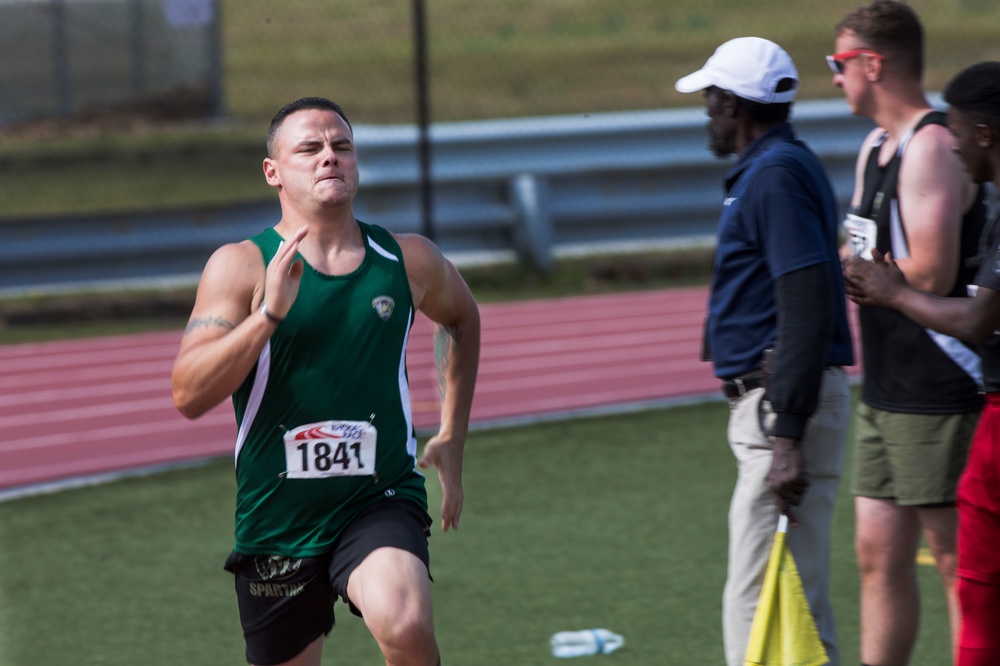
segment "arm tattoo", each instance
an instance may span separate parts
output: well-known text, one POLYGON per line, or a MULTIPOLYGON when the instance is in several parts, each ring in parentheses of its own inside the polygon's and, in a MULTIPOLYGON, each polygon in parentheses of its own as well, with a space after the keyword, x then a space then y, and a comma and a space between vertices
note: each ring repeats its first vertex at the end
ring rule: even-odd
POLYGON ((234 324, 223 318, 213 316, 193 319, 189 322, 184 332, 185 335, 199 328, 205 328, 214 327, 223 328, 229 330, 234 329, 234 324))
POLYGON ((437 372, 439 388, 439 395, 443 401, 446 393, 447 375, 458 344, 458 331, 456 327, 438 325, 434 335, 435 364, 437 372))

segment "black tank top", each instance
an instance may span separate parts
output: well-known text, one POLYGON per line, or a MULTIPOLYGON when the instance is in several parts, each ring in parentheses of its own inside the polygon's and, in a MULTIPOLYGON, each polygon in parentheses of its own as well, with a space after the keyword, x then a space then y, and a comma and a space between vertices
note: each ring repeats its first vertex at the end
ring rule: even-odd
MULTIPOLYGON (((861 400, 870 406, 887 411, 907 413, 958 413, 979 410, 983 404, 980 389, 981 375, 978 356, 970 346, 956 339, 926 330, 893 309, 862 306, 859 311, 864 369, 861 400)), ((872 147, 865 170, 861 203, 854 214, 875 221, 877 228, 876 248, 883 254, 891 250, 895 257, 907 256, 905 226, 898 209, 898 174, 908 138, 904 139, 893 158, 884 166, 879 165, 879 149, 884 138, 872 147)), ((959 274, 949 293, 953 297, 966 297, 966 286, 975 277, 980 238, 985 220, 984 188, 980 187, 974 204, 962 218, 959 274)), ((918 124, 910 137, 928 124, 946 125, 946 118, 943 112, 929 112, 918 124)))

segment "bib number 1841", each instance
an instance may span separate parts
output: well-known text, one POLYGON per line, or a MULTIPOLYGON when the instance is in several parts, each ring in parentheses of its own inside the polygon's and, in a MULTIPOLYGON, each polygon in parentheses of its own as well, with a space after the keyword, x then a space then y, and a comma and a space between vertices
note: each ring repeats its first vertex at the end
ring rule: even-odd
POLYGON ((377 431, 371 423, 354 421, 328 421, 319 423, 308 424, 287 432, 284 437, 287 478, 324 478, 334 476, 361 476, 372 475, 375 470, 377 431))

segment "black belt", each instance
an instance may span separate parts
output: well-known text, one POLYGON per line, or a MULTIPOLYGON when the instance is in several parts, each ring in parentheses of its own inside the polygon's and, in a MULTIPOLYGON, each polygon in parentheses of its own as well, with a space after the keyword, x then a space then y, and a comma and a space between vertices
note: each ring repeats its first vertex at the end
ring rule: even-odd
POLYGON ((755 389, 764 387, 765 377, 763 373, 759 373, 722 381, 722 390, 725 396, 729 399, 736 399, 755 389))

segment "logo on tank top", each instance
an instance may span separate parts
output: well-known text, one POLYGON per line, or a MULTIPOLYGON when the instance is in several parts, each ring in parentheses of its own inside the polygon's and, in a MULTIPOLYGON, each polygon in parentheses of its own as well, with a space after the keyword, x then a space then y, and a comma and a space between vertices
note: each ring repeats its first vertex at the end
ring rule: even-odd
POLYGON ((372 307, 383 322, 388 321, 392 314, 394 309, 394 300, 388 296, 378 296, 372 300, 372 307))

